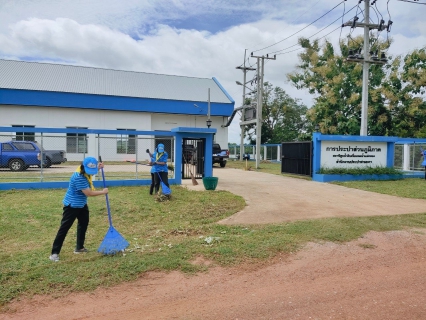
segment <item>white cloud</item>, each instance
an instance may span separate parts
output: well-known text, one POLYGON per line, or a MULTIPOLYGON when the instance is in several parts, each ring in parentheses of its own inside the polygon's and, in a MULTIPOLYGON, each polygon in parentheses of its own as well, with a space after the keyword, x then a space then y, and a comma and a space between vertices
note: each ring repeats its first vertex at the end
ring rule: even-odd
MULTIPOLYGON (((0 58, 31 58, 41 61, 51 61, 117 69, 211 78, 216 77, 236 102, 236 107, 241 104, 242 87, 235 84, 235 80, 242 81, 242 72, 234 68, 244 62, 244 49, 250 52, 282 40, 296 32, 337 4, 331 0, 305 2, 295 1, 252 1, 250 6, 241 6, 241 2, 236 0, 156 0, 129 0, 125 1, 107 0, 75 0, 71 1, 55 0, 4 0, 0 4, 0 58), (176 21, 186 21, 211 14, 220 17, 222 12, 227 14, 235 13, 235 23, 213 33, 192 28, 175 28, 176 21), (257 20, 245 23, 238 22, 244 15, 254 14, 257 20)), ((426 45, 426 30, 423 18, 425 6, 405 4, 393 1, 389 7, 394 25, 390 34, 395 40, 390 53, 401 53, 426 45)), ((298 62, 297 56, 300 51, 277 55, 277 60, 268 62, 265 66, 265 80, 283 88, 291 95, 310 105, 312 97, 288 84, 285 75, 295 69, 298 62)), ((341 6, 328 16, 294 36, 277 45, 254 54, 265 53, 283 49, 296 44, 298 37, 312 35, 344 12, 341 6)), ((229 142, 239 142, 240 129, 237 116, 229 129, 229 142)), ((378 1, 379 12, 388 20, 386 1, 378 1)), ((340 29, 327 37, 334 43, 338 41, 340 29)), ((339 25, 340 20, 316 37, 321 37, 339 25)), ((354 9, 343 21, 349 21, 355 14, 354 9)), ((349 28, 343 28, 342 37, 349 33, 349 28)), ((372 11, 372 21, 378 20, 372 11)), ((251 58, 249 63, 253 64, 257 61, 251 58)), ((354 5, 347 3, 346 10, 354 5)))

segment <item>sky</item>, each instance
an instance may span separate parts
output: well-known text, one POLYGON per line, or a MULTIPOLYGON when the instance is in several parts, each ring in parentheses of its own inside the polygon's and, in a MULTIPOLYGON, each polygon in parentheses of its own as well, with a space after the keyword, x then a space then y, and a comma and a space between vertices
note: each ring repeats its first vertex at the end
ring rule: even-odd
MULTIPOLYGON (((357 8, 358 0, 337 1, 327 0, 252 0, 248 2, 240 0, 21 0, 0 0, 0 59, 46 62, 203 78, 216 78, 235 101, 235 107, 241 106, 243 90, 235 81, 243 82, 243 72, 235 67, 243 65, 247 52, 246 66, 255 67, 256 59, 248 57, 252 51, 255 55, 264 55, 275 52, 277 60, 270 60, 265 65, 265 81, 282 88, 290 95, 310 107, 314 98, 303 90, 297 90, 287 80, 286 74, 297 70, 299 49, 297 38, 302 37, 323 38, 337 44, 340 39, 363 34, 363 28, 340 27, 343 22, 351 21, 356 14, 363 21, 364 0, 357 8)), ((377 24, 380 18, 393 21, 391 32, 382 31, 379 36, 383 39, 392 38, 393 42, 387 55, 403 54, 426 46, 426 4, 426 0, 420 0, 419 4, 393 0, 377 0, 370 12, 370 21, 377 24)), ((228 142, 240 143, 239 117, 235 117, 229 129, 228 142)), ((249 80, 256 74, 252 71, 247 74, 249 80)))

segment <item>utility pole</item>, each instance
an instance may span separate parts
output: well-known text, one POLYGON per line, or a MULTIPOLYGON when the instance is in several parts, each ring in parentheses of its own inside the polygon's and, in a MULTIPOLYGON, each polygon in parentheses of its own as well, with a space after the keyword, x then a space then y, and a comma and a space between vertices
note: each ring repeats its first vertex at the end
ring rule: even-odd
MULTIPOLYGON (((246 66, 246 53, 247 49, 245 50, 244 61, 244 67, 239 66, 235 68, 238 69, 243 70, 244 75, 243 76, 243 86, 242 105, 242 109, 241 122, 243 123, 245 120, 245 105, 246 85, 246 74, 248 71, 252 71, 256 70, 255 68, 247 67, 246 66)), ((243 124, 241 125, 240 126, 241 130, 240 149, 240 158, 241 162, 243 160, 244 150, 244 143, 245 125, 243 124)))
MULTIPOLYGON (((363 72, 362 95, 361 123, 360 136, 368 136, 368 99, 369 77, 369 70, 370 64, 379 64, 384 65, 387 61, 383 52, 380 59, 378 57, 378 52, 375 53, 371 51, 369 47, 370 35, 370 30, 377 29, 381 31, 386 28, 389 33, 392 22, 389 20, 387 25, 384 24, 384 20, 382 19, 379 24, 370 24, 369 15, 370 0, 360 0, 358 2, 364 1, 365 8, 364 11, 364 23, 357 23, 358 18, 357 16, 352 20, 342 25, 342 26, 360 27, 364 27, 364 34, 363 55, 361 55, 361 49, 355 54, 353 50, 349 50, 347 61, 363 63, 363 72)), ((372 6, 373 4, 378 0, 373 0, 372 6)))
POLYGON ((256 169, 259 169, 260 159, 261 138, 262 116, 263 89, 264 67, 264 59, 276 60, 276 55, 272 58, 267 55, 266 56, 254 56, 252 52, 250 57, 257 58, 257 75, 258 79, 257 90, 257 101, 256 124, 256 169))
MULTIPOLYGON (((363 51, 364 49, 363 75, 362 98, 361 121, 360 136, 368 136, 368 131, 367 129, 368 125, 368 99, 369 77, 369 69, 370 65, 367 61, 369 57, 368 55, 369 47, 369 35, 370 29, 366 24, 364 27, 364 46, 363 51)), ((365 23, 368 24, 369 22, 369 4, 370 6, 369 0, 365 0, 365 8, 364 12, 365 18, 365 23)))

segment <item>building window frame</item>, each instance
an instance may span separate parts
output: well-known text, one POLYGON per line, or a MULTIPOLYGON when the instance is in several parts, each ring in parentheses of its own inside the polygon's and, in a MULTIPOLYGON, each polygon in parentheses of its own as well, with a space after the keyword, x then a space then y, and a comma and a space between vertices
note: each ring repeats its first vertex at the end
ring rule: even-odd
MULTIPOLYGON (((137 139, 135 134, 117 134, 116 137, 116 146, 117 154, 136 154, 136 141, 137 139)), ((121 129, 119 128, 116 130, 121 131, 136 131, 136 129, 121 129)))
MULTIPOLYGON (((69 153, 78 153, 76 154, 82 153, 84 154, 88 152, 88 148, 87 135, 86 133, 67 133, 66 136, 66 152, 69 153)), ((86 127, 67 127, 67 129, 89 129, 86 127)))
MULTIPOLYGON (((35 133, 33 132, 17 132, 19 131, 15 132, 15 136, 14 140, 19 141, 31 141, 35 142, 35 133)), ((17 128, 35 128, 35 126, 33 125, 12 125, 12 127, 17 128)))

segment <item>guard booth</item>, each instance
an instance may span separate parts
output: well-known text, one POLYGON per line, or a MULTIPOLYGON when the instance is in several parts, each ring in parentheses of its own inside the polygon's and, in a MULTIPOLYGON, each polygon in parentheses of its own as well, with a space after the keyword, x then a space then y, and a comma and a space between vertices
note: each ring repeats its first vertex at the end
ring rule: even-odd
POLYGON ((176 169, 176 179, 177 183, 180 183, 181 179, 191 179, 191 173, 197 178, 212 177, 213 173, 213 156, 212 152, 213 148, 213 137, 217 130, 213 128, 178 127, 171 129, 176 138, 176 149, 175 147, 176 159, 175 163, 176 169), (178 168, 181 168, 181 175, 178 175, 178 168))
POLYGON ((312 176, 312 141, 304 141, 302 142, 285 142, 281 144, 281 173, 288 173, 292 174, 312 176))
POLYGON ((195 139, 187 138, 183 138, 182 141, 182 179, 191 179, 191 173, 196 179, 200 179, 204 177, 204 171, 205 151, 206 139, 204 138, 195 139))

